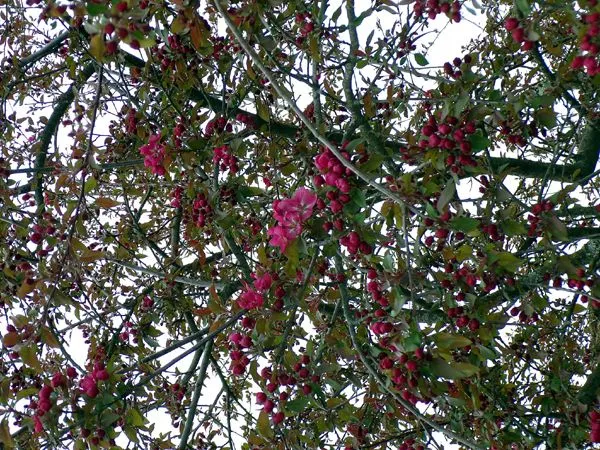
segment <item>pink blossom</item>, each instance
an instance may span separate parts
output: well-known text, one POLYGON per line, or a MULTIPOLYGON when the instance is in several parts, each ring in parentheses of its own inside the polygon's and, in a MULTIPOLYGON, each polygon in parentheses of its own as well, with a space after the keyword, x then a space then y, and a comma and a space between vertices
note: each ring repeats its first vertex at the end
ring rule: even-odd
POLYGON ((297 203, 297 210, 300 215, 301 220, 304 221, 311 217, 313 208, 316 203, 317 199, 317 195, 309 189, 302 187, 297 190, 294 195, 292 199, 297 203))
POLYGON ((286 229, 279 225, 277 225, 269 229, 267 233, 271 238, 269 242, 271 246, 276 246, 280 247, 281 252, 284 253, 291 240, 298 236, 296 235, 290 235, 286 230, 286 229))
POLYGON ((144 161, 144 166, 151 168, 152 173, 163 176, 165 175, 166 171, 163 164, 165 155, 165 146, 159 144, 161 138, 160 134, 150 135, 149 143, 140 147, 140 154, 145 156, 144 161))
POLYGON ((92 375, 86 375, 80 380, 79 384, 82 390, 86 391, 92 387, 92 386, 96 386, 96 380, 94 379, 92 375))
POLYGON ((271 274, 267 272, 260 277, 256 277, 254 282, 254 286, 257 290, 261 291, 265 291, 269 289, 271 287, 272 283, 272 279, 271 274))
POLYGON ((250 289, 242 294, 238 300, 238 304, 241 308, 250 310, 251 309, 255 309, 263 306, 264 302, 263 296, 254 290, 250 289))
POLYGON ((337 187, 337 183, 340 178, 340 176, 334 172, 330 172, 326 173, 324 178, 326 184, 333 187, 337 187))
POLYGON ((328 169, 328 164, 330 160, 329 154, 325 153, 320 153, 315 159, 315 166, 322 172, 326 172, 328 169))
POLYGON ((38 418, 40 417, 36 415, 33 417, 34 427, 34 433, 39 434, 37 433, 42 433, 44 429, 40 418, 38 418))
POLYGON ((298 212, 298 203, 292 199, 285 199, 283 200, 273 202, 274 215, 275 219, 286 228, 295 228, 297 224, 302 220, 298 212))
POLYGON ((302 230, 302 223, 310 218, 317 200, 317 195, 313 192, 306 188, 302 187, 297 190, 291 198, 273 201, 274 218, 277 220, 278 224, 268 230, 268 235, 271 236, 270 244, 274 246, 279 246, 282 252, 284 252, 290 241, 299 236, 302 230))

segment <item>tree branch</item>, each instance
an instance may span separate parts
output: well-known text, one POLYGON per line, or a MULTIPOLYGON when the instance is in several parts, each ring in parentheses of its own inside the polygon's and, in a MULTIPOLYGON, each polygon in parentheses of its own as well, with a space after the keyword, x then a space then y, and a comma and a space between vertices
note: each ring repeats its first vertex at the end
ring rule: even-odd
POLYGON ((20 60, 18 64, 20 68, 26 68, 27 65, 33 64, 41 59, 46 56, 56 51, 63 42, 67 39, 69 35, 69 31, 64 31, 55 38, 50 41, 46 45, 36 52, 27 57, 20 60))
POLYGON ((213 341, 211 338, 206 344, 203 351, 202 358, 197 379, 195 385, 193 396, 191 400, 186 419, 179 446, 179 450, 183 450, 187 447, 187 443, 192 430, 197 406, 202 390, 203 385, 206 378, 207 368, 210 361, 210 356, 212 351, 213 341))
MULTIPOLYGON (((75 94, 87 81, 91 77, 95 70, 95 63, 89 62, 84 68, 78 79, 74 81, 64 93, 60 95, 52 113, 41 134, 39 142, 39 147, 34 165, 34 168, 39 169, 44 167, 46 161, 48 149, 51 141, 58 128, 60 121, 75 98, 75 94)), ((35 191, 35 197, 38 207, 38 211, 42 210, 44 205, 43 186, 43 172, 37 172, 33 178, 32 185, 35 191)))

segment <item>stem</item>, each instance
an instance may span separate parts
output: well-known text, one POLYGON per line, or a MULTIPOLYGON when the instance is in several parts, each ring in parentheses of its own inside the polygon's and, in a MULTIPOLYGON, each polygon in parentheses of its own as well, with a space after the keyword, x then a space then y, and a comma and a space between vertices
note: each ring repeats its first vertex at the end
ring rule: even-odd
MULTIPOLYGON (((60 95, 52 113, 41 134, 39 142, 39 147, 34 165, 36 169, 44 167, 46 161, 48 149, 51 141, 57 130, 61 120, 74 99, 76 93, 87 80, 91 77, 95 70, 95 64, 90 62, 84 68, 79 79, 74 81, 64 93, 60 95)), ((35 197, 38 207, 38 211, 42 211, 44 206, 43 185, 43 179, 42 172, 37 173, 32 182, 35 192, 35 197)))
POLYGON ((202 359, 197 380, 196 380, 194 392, 189 408, 183 432, 182 433, 179 448, 181 450, 186 448, 189 437, 191 433, 197 406, 202 390, 203 384, 205 380, 213 344, 213 340, 211 339, 205 344, 202 359))
MULTIPOLYGON (((229 289, 235 288, 231 283, 227 285, 219 282, 201 280, 197 280, 180 276, 175 276, 170 280, 180 283, 200 287, 209 287, 214 286, 218 289, 229 287, 229 289)), ((154 269, 142 267, 129 263, 123 261, 111 259, 109 260, 120 266, 142 273, 166 279, 170 278, 169 275, 154 269)), ((237 291, 238 287, 237 286, 233 292, 237 291)))

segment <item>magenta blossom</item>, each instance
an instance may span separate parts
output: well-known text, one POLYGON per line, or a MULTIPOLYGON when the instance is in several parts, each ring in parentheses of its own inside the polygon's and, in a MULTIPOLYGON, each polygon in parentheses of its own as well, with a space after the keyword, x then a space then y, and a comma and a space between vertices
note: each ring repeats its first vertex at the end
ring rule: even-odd
POLYGON ((271 238, 269 243, 273 246, 278 246, 283 253, 292 240, 299 236, 302 230, 302 223, 310 218, 317 200, 317 195, 313 192, 306 188, 302 187, 297 190, 291 198, 273 202, 274 216, 278 224, 268 230, 268 234, 271 238))
POLYGON ((280 247, 281 252, 284 253, 291 240, 295 239, 299 235, 297 234, 291 233, 286 229, 280 225, 276 225, 268 230, 268 234, 271 238, 269 242, 271 246, 276 246, 280 247))
POLYGON ((256 291, 251 289, 241 295, 237 302, 240 308, 251 310, 249 309, 255 309, 263 306, 264 302, 264 299, 262 295, 256 291))
POLYGON ((259 277, 254 274, 253 275, 254 279, 255 277, 254 286, 255 288, 260 291, 264 291, 268 290, 271 286, 273 281, 271 276, 270 273, 266 272, 261 276, 259 277))
POLYGON ((141 155, 145 155, 144 162, 145 166, 150 168, 153 174, 164 176, 166 172, 163 164, 165 156, 165 146, 160 144, 161 134, 156 134, 151 136, 150 136, 148 144, 141 146, 139 150, 141 155))

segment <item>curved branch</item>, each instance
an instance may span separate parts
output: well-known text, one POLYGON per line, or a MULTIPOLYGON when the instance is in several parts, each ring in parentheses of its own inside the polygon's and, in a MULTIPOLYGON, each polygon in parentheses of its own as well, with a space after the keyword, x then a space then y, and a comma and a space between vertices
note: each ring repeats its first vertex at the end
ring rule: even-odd
MULTIPOLYGON (((75 94, 87 81, 91 77, 95 70, 95 64, 90 61, 84 68, 81 73, 80 78, 74 81, 65 92, 60 95, 57 101, 53 111, 41 134, 39 142, 39 147, 35 161, 34 168, 39 170, 45 166, 49 146, 52 139, 58 128, 60 121, 75 98, 75 94)), ((39 171, 33 178, 32 185, 35 191, 35 199, 40 211, 43 207, 44 202, 43 191, 43 172, 39 171)))
POLYGON ((41 59, 57 50, 60 45, 67 39, 69 35, 69 31, 65 31, 49 42, 46 45, 36 52, 27 57, 26 57, 19 61, 18 65, 26 70, 26 66, 33 64, 41 59))
MULTIPOLYGON (((278 83, 273 74, 263 63, 259 56, 243 37, 239 30, 228 15, 223 9, 222 5, 216 0, 214 4, 238 43, 243 50, 269 81, 277 93, 317 140, 330 151, 339 161, 344 167, 348 169, 371 187, 395 202, 401 204, 405 204, 402 198, 397 195, 386 187, 378 183, 344 157, 340 152, 337 147, 318 131, 315 126, 300 109, 287 91, 278 83)), ((409 209, 417 215, 421 215, 420 211, 415 208, 408 205, 409 209)))

